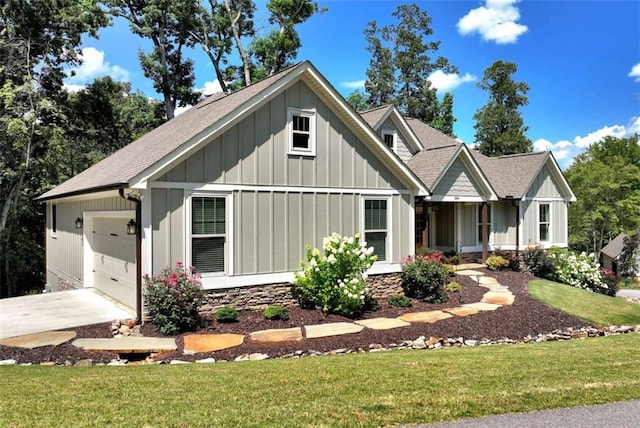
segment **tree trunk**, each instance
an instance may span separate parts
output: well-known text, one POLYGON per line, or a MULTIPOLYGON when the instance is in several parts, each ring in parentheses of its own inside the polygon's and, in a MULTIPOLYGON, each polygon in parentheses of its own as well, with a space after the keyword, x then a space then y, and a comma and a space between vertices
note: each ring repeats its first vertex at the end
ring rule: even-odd
POLYGON ((234 17, 229 4, 229 0, 225 0, 224 3, 226 9, 230 20, 234 39, 236 43, 237 49, 243 63, 243 67, 245 84, 247 86, 251 85, 250 63, 250 59, 243 46, 241 40, 236 24, 242 14, 239 10, 235 17, 234 17))

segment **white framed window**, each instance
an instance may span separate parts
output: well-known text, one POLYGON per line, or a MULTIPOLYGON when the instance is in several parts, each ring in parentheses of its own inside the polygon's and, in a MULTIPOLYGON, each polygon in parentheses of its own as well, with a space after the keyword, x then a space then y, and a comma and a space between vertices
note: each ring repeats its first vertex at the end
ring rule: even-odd
MULTIPOLYGON (((482 244, 482 204, 478 204, 477 209, 477 240, 478 244, 482 244)), ((491 205, 487 203, 487 238, 489 238, 491 231, 491 205)))
POLYGON ((315 156, 316 151, 315 142, 315 111, 311 110, 303 110, 290 108, 288 111, 288 137, 289 141, 288 148, 288 153, 294 155, 311 156, 315 156))
POLYGON ((51 204, 51 236, 56 239, 57 233, 57 205, 55 204, 51 204))
POLYGON ((382 130, 381 135, 385 145, 395 152, 396 150, 396 132, 392 130, 382 130))
POLYGON ((188 197, 188 216, 187 229, 188 235, 187 250, 189 265, 195 266, 195 270, 204 276, 221 275, 230 272, 228 260, 229 213, 231 199, 230 195, 209 194, 193 194, 188 197))
POLYGON ((377 261, 390 261, 390 236, 389 225, 391 224, 390 217, 390 200, 387 198, 380 198, 366 197, 363 202, 363 213, 364 219, 363 224, 364 228, 364 239, 367 243, 367 246, 373 246, 375 255, 377 255, 377 261))
POLYGON ((551 241, 551 208, 549 203, 540 203, 538 210, 538 222, 539 242, 547 242, 551 241))

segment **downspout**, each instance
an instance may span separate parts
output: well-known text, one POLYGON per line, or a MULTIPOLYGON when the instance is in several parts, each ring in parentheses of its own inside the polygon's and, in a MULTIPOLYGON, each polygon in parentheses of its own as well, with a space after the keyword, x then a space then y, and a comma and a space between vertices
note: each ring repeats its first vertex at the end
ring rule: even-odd
POLYGON ((515 256, 518 257, 519 255, 519 222, 520 218, 519 213, 519 205, 516 199, 512 199, 511 202, 510 200, 511 204, 515 209, 516 219, 516 231, 515 229, 516 235, 516 240, 515 245, 516 243, 515 256))
POLYGON ((141 200, 133 197, 130 195, 125 195, 124 188, 119 188, 119 195, 124 199, 135 203, 136 205, 135 211, 136 233, 136 323, 141 324, 143 319, 142 308, 142 266, 141 259, 142 255, 141 236, 142 227, 141 208, 141 200))

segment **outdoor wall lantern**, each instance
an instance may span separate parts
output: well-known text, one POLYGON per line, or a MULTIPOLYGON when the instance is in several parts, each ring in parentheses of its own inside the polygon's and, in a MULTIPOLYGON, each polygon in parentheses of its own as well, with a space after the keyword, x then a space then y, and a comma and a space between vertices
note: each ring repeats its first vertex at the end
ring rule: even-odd
POLYGON ((83 219, 81 217, 77 217, 75 221, 75 228, 78 229, 82 229, 83 227, 83 219))
POLYGON ((132 218, 127 224, 127 235, 136 235, 136 223, 132 218))

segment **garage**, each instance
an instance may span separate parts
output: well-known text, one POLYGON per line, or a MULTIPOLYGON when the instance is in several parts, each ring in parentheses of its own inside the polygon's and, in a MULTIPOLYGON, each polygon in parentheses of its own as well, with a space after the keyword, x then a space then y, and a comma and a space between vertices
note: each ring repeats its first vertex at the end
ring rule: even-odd
POLYGON ((136 308, 136 244, 135 235, 127 235, 127 224, 131 217, 102 217, 96 216, 92 218, 91 237, 91 245, 92 253, 91 257, 92 267, 93 287, 110 297, 130 308, 136 308))

